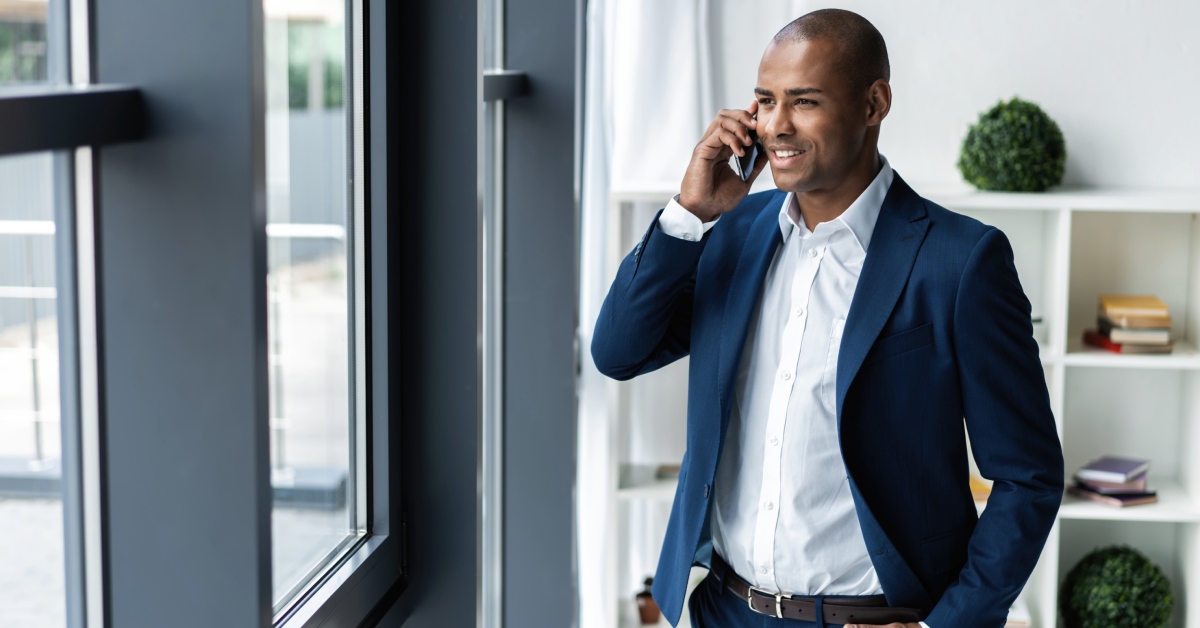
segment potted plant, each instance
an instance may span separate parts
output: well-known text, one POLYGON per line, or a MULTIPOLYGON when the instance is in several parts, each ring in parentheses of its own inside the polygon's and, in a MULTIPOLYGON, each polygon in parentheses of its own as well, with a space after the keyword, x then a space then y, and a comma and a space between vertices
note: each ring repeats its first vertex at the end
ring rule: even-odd
POLYGON ((1086 556, 1068 573, 1059 596, 1059 604, 1066 628, 1161 628, 1169 625, 1173 604, 1173 598, 1169 581, 1160 569, 1141 553, 1127 546, 1110 546, 1094 550, 1086 556))
POLYGON ((1001 102, 981 115, 977 123, 971 127, 963 143, 957 166, 967 182, 982 190, 1030 192, 1039 192, 1062 182, 1066 153, 1064 139, 1059 127, 1038 105, 1015 97, 1007 102, 1001 102))

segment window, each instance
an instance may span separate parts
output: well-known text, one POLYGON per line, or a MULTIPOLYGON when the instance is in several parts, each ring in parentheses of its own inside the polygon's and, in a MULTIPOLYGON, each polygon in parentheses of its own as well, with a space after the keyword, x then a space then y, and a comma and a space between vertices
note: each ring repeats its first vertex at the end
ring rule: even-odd
POLYGON ((361 330, 364 321, 358 296, 364 288, 354 282, 363 274, 356 254, 363 245, 354 232, 362 217, 361 177, 354 164, 361 163, 361 142, 354 135, 351 83, 353 65, 347 63, 347 41, 357 47, 346 0, 278 0, 265 3, 268 308, 268 352, 272 484, 274 488, 273 531, 273 601, 277 613, 366 529, 364 481, 355 463, 364 440, 360 382, 364 376, 355 358, 362 355, 361 330))
POLYGON ((60 426, 57 293, 55 247, 55 203, 67 202, 55 193, 54 170, 59 161, 54 154, 39 153, 0 158, 0 557, 0 625, 65 626, 63 507, 61 487, 62 450, 60 426))
MULTIPOLYGON (((385 228, 374 236, 372 300, 367 298, 364 11, 371 3, 383 20, 387 4, 379 0, 268 1, 259 16, 235 6, 177 1, 100 4, 70 0, 0 0, 0 553, 0 624, 81 627, 253 625, 316 626, 328 621, 356 625, 401 591, 401 535, 391 532, 398 509, 398 432, 388 394, 388 237, 385 228), (371 372, 365 343, 373 319, 380 321, 371 372), (209 38, 178 36, 220 24, 221 46, 209 38), (74 87, 66 90, 68 11, 74 87)), ((386 176, 374 191, 378 223, 385 226, 386 176)), ((386 111, 388 89, 381 83, 374 102, 386 111)))
MULTIPOLYGON (((59 309, 57 221, 70 206, 69 188, 62 185, 68 173, 66 156, 51 151, 0 157, 0 557, 0 625, 66 626, 67 620, 64 523, 62 414, 60 407, 59 309)), ((37 2, 0 2, 0 96, 16 87, 65 81, 65 43, 60 36, 59 3, 37 2)), ((77 504, 65 505, 72 512, 77 504)))
MULTIPOLYGON (((5 532, 2 549, 58 538, 61 552, 37 561, 59 577, 60 618, 28 622, 73 628, 152 627, 373 625, 390 608, 411 626, 474 622, 469 582, 477 575, 478 338, 477 163, 462 154, 478 141, 477 3, 453 1, 402 8, 386 0, 265 0, 260 12, 239 4, 167 0, 0 0, 0 12, 44 5, 45 25, 4 32, 0 74, 19 91, 0 90, 0 164, 50 160, 51 213, 16 219, 53 227, 32 283, 24 281, 24 253, 0 233, 0 274, 26 291, 54 288, 58 334, 63 523, 37 537, 5 532), (53 43, 70 5, 72 89, 60 89, 67 63, 53 43), (422 581, 392 607, 411 577, 422 581), (48 45, 29 45, 42 32, 48 45)), ((491 333, 513 334, 512 348, 538 349, 537 339, 550 336, 553 361, 522 353, 521 386, 499 398, 514 421, 491 433, 493 444, 521 443, 489 463, 504 465, 505 501, 503 542, 513 558, 491 566, 508 581, 534 572, 536 587, 510 589, 489 614, 524 626, 537 606, 526 599, 553 592, 555 622, 570 613, 570 447, 572 303, 556 297, 553 320, 541 316, 543 295, 571 294, 572 239, 569 103, 556 101, 551 120, 534 98, 508 111, 509 148, 557 147, 509 163, 546 162, 555 185, 496 186, 491 193, 537 189, 554 199, 513 200, 504 281, 519 297, 491 333), (555 226, 548 237, 518 227, 527 219, 555 226), (524 270, 532 264, 554 275, 549 284, 524 270), (548 500, 558 506, 550 518, 539 505, 548 500)), ((567 94, 573 81, 570 37, 557 41, 554 55, 525 49, 520 65, 553 62, 554 73, 537 74, 539 94, 567 94)), ((32 316, 4 326, 49 343, 46 302, 32 316)), ((571 33, 573 6, 556 11, 555 32, 571 33)), ((502 14, 516 20, 540 6, 511 3, 502 14)), ((0 198, 42 187, 28 175, 0 198)), ((34 440, 3 437, 0 448, 25 443, 36 459, 34 440)), ((0 400, 30 406, 32 393, 0 400)), ((12 574, 0 564, 0 597, 12 574)))

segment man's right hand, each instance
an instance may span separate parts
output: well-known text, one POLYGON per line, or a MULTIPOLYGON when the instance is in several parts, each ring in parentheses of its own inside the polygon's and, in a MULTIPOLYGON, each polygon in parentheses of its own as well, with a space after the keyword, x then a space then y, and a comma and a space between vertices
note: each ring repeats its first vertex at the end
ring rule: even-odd
POLYGON ((728 164, 731 155, 743 156, 752 144, 750 132, 756 129, 757 122, 754 118, 759 104, 755 100, 747 110, 728 109, 720 111, 693 152, 681 186, 679 204, 694 214, 703 222, 711 222, 722 214, 735 208, 747 195, 752 184, 768 161, 765 151, 761 151, 749 177, 743 182, 728 164))

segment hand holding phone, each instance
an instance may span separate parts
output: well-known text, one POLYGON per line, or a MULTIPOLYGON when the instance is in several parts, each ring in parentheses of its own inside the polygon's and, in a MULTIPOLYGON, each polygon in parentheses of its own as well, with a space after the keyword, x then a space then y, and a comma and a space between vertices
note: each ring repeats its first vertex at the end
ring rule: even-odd
POLYGON ((759 154, 764 151, 755 130, 750 130, 750 136, 753 143, 743 156, 734 155, 729 162, 731 166, 742 181, 747 181, 752 173, 754 165, 757 161, 759 154))
POLYGON ((767 163, 766 155, 758 140, 756 132, 758 103, 754 100, 746 110, 727 109, 719 112, 694 150, 680 189, 679 204, 707 223, 737 206, 748 193, 751 185, 767 163))

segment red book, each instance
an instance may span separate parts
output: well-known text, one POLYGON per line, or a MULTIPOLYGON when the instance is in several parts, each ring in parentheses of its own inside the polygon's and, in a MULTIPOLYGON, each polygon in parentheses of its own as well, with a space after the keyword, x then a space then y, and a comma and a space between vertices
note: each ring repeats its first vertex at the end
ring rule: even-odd
POLYGON ((1129 354, 1166 354, 1171 352, 1173 347, 1172 343, 1161 345, 1116 344, 1096 329, 1087 329, 1083 335, 1083 341, 1087 344, 1102 348, 1116 353, 1129 354))

